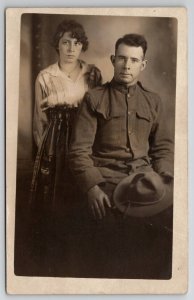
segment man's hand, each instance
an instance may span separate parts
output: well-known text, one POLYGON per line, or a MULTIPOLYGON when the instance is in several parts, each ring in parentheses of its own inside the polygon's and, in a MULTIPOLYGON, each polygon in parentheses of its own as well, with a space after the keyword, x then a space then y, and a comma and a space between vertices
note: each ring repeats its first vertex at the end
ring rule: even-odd
POLYGON ((102 191, 98 185, 96 185, 89 190, 87 195, 88 197, 88 202, 89 208, 91 211, 95 219, 101 219, 106 215, 106 211, 105 206, 111 207, 111 204, 109 199, 107 195, 102 191))
POLYGON ((166 171, 161 173, 160 174, 160 175, 162 178, 165 184, 166 183, 172 183, 173 181, 173 176, 170 172, 166 171))

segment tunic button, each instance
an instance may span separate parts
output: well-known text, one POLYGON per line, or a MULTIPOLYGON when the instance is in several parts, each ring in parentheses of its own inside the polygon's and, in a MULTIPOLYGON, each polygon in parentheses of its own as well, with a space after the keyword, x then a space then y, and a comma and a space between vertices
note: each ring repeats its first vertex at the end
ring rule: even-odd
POLYGON ((127 147, 125 151, 128 152, 130 152, 130 148, 127 147))

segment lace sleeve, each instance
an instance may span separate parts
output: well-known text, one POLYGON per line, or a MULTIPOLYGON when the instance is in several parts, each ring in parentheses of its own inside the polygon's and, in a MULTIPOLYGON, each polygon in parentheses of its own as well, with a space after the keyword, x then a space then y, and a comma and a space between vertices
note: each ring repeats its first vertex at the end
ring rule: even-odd
POLYGON ((86 73, 87 77, 87 83, 89 88, 94 88, 94 87, 102 85, 102 78, 101 71, 94 65, 89 65, 89 71, 86 73))

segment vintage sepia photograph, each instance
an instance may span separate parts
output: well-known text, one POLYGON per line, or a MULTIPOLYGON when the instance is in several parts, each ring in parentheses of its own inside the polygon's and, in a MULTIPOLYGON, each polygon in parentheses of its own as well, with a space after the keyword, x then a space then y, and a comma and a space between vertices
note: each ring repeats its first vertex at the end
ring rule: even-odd
MULTIPOLYGON (((184 9, 177 9, 177 13, 168 14, 168 10, 157 9, 143 13, 127 8, 126 13, 116 13, 115 9, 105 11, 60 9, 46 12, 40 9, 19 11, 16 15, 19 26, 18 46, 18 87, 16 116, 17 122, 6 130, 16 132, 15 149, 6 148, 15 158, 15 174, 12 200, 8 199, 8 229, 12 228, 12 235, 7 230, 8 248, 11 252, 11 269, 9 259, 8 268, 12 281, 8 278, 11 292, 17 290, 12 283, 33 278, 40 281, 54 279, 85 279, 85 286, 90 279, 128 281, 135 280, 137 292, 141 293, 137 282, 147 281, 162 281, 164 286, 174 280, 174 264, 176 264, 176 235, 177 210, 185 216, 187 198, 182 209, 179 200, 175 203, 177 195, 182 196, 175 191, 177 174, 175 156, 180 152, 176 149, 177 119, 177 90, 181 81, 178 74, 180 49, 179 22, 181 12, 185 19, 184 9)), ((181 271, 184 277, 182 291, 185 290, 186 270, 186 260, 184 256, 185 267, 181 271)), ((182 89, 183 95, 182 109, 186 111, 186 89, 182 89)), ((14 9, 10 9, 7 14, 10 20, 14 9)), ((106 287, 101 289, 105 293, 111 293, 106 287)), ((182 242, 185 248, 187 243, 183 237, 182 242)), ((51 285, 47 292, 45 288, 43 294, 52 290, 51 285)), ((187 194, 183 190, 182 199, 187 194)), ((186 223, 182 233, 186 233, 186 223)), ((185 119, 181 124, 184 130, 185 119)), ((79 293, 74 286, 73 292, 79 293)), ((127 287, 125 293, 131 293, 127 287)), ((93 289, 97 294, 101 291, 93 289)), ((186 72, 182 70, 183 77, 186 72)))

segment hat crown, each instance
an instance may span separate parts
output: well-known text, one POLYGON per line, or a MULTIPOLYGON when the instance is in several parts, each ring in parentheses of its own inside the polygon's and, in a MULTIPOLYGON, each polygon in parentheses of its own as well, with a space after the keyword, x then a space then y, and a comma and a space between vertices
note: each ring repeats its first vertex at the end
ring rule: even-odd
POLYGON ((113 200, 116 206, 125 216, 138 217, 148 217, 157 214, 161 212, 170 206, 173 202, 173 185, 170 183, 166 183, 161 177, 161 176, 154 171, 148 171, 146 172, 139 172, 133 173, 121 180, 115 189, 113 195, 113 200))
POLYGON ((161 178, 157 173, 153 172, 148 172, 146 173, 138 174, 133 180, 135 183, 131 185, 132 190, 133 189, 132 193, 133 197, 130 200, 131 203, 138 203, 144 204, 142 203, 148 204, 154 201, 159 201, 163 196, 165 192, 164 184, 163 183, 161 178))

